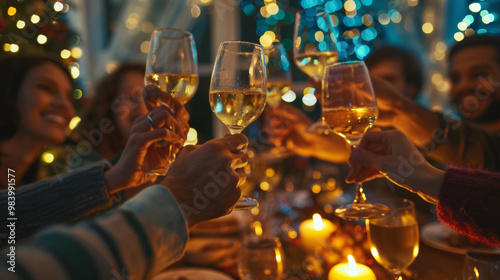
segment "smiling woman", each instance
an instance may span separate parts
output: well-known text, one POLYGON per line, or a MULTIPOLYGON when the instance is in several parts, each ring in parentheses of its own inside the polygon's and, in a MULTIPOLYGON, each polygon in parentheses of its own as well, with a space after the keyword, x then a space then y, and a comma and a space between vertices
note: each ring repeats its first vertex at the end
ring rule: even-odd
MULTIPOLYGON (((65 139, 65 133, 69 123, 74 114, 74 110, 71 98, 74 85, 70 72, 58 61, 49 57, 35 56, 13 56, 0 60, 0 106, 0 129, 2 133, 0 140, 0 168, 15 168, 18 178, 24 183, 32 181, 36 178, 24 178, 29 168, 37 159, 46 145, 63 143, 65 139)), ((0 174, 0 179, 4 179, 4 174, 0 174)), ((2 180, 1 186, 6 181, 2 180)))

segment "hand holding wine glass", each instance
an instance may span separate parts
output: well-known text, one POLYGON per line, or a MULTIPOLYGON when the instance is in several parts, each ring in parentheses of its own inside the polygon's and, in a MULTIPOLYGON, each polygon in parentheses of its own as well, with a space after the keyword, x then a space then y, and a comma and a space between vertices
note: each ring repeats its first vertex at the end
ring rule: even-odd
MULTIPOLYGON (((228 128, 231 134, 241 133, 244 128, 256 119, 262 112, 266 103, 266 71, 264 61, 264 51, 262 46, 252 43, 237 41, 225 41, 220 44, 212 75, 209 93, 209 99, 212 111, 228 128)), ((246 197, 242 197, 235 207, 238 209, 244 209, 254 207, 258 205, 257 200, 246 197)))
MULTIPOLYGON (((348 62, 337 63, 326 67, 323 83, 322 108, 322 119, 333 132, 344 138, 353 150, 358 145, 362 137, 367 130, 373 126, 378 114, 377 105, 370 79, 366 66, 363 61, 352 61, 348 62)), ((361 184, 356 184, 356 192, 354 202, 336 209, 335 214, 342 218, 359 220, 383 216, 388 210, 386 206, 380 204, 368 203, 361 184)))
MULTIPOLYGON (((157 86, 183 104, 187 103, 194 95, 197 89, 198 85, 197 58, 196 49, 193 37, 190 32, 176 29, 157 29, 152 33, 146 66, 145 81, 145 85, 153 85, 157 86)), ((160 141, 150 146, 147 153, 154 153, 158 154, 161 161, 146 162, 144 167, 149 174, 161 175, 165 175, 169 166, 173 161, 178 150, 164 141, 160 141)), ((155 102, 149 100, 149 107, 155 108, 162 104, 173 110, 160 96, 155 102)), ((148 120, 151 126, 156 126, 149 113, 148 120)))

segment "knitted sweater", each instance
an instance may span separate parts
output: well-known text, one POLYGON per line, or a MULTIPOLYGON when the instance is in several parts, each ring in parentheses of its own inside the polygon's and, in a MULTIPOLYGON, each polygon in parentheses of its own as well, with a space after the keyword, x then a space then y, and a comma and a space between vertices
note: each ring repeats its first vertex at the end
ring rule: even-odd
POLYGON ((447 169, 440 193, 438 197, 437 212, 439 220, 451 227, 461 234, 478 241, 491 245, 500 246, 500 173, 495 173, 487 171, 451 167, 447 169))

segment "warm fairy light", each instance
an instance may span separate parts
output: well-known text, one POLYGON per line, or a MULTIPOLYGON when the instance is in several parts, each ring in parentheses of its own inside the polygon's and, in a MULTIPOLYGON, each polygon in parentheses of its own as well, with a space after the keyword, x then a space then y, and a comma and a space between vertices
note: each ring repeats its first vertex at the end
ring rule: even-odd
POLYGON ((468 25, 464 22, 463 21, 459 23, 458 24, 457 26, 459 30, 464 31, 467 29, 468 25))
POLYGON ((190 128, 187 135, 187 139, 185 144, 183 145, 196 145, 198 141, 198 137, 197 139, 198 134, 196 130, 194 128, 190 128))
POLYGON ((264 47, 268 47, 271 46, 276 37, 275 33, 272 31, 266 31, 259 39, 260 44, 264 47))
POLYGON ((433 23, 427 22, 422 25, 422 31, 427 34, 429 34, 433 32, 433 28, 434 28, 432 24, 433 23))
POLYGON ((454 34, 454 38, 457 42, 463 40, 464 38, 464 34, 461 32, 457 32, 454 34))
POLYGON ((471 3, 469 6, 470 11, 477 13, 478 12, 481 10, 481 4, 479 3, 471 3))
POLYGON ((347 12, 351 12, 355 11, 356 7, 356 3, 352 0, 349 0, 344 3, 344 8, 346 11, 347 12))
POLYGON ((259 222, 261 221, 254 221, 252 224, 253 229, 254 227, 254 231, 256 235, 257 236, 261 236, 263 232, 261 223, 259 222))
POLYGON ((78 125, 81 120, 81 118, 77 116, 76 116, 72 118, 69 124, 69 129, 72 130, 78 125))
POLYGON ((213 1, 211 0, 200 0, 200 3, 204 5, 208 5, 213 1))
POLYGON ((322 42, 324 39, 324 33, 322 31, 318 30, 315 34, 315 38, 317 42, 322 42))
POLYGON ((398 23, 401 22, 402 18, 402 17, 401 13, 400 13, 396 11, 393 13, 392 14, 390 18, 394 23, 398 23))
POLYGON ((271 3, 266 6, 267 13, 270 15, 276 15, 279 11, 279 6, 275 3, 271 3))
POLYGON ((60 2, 58 1, 54 3, 54 9, 56 12, 60 12, 64 9, 64 5, 60 2))
POLYGON ((10 47, 10 51, 14 53, 18 52, 19 50, 19 46, 16 44, 11 44, 10 47))
POLYGON ((201 8, 200 10, 199 6, 195 5, 191 7, 191 14, 193 18, 198 18, 201 14, 201 8))
POLYGON ((321 172, 317 170, 316 170, 312 172, 312 177, 317 180, 321 178, 321 172))
POLYGON ((40 20, 40 17, 38 15, 34 14, 31 16, 31 21, 33 24, 37 24, 40 20))
POLYGON ((21 29, 25 27, 26 25, 24 21, 22 20, 18 20, 16 24, 16 27, 19 29, 21 29))
POLYGON ((42 154, 42 160, 47 163, 52 163, 54 160, 54 155, 52 153, 46 152, 42 154))
POLYGON ((70 67, 70 71, 73 78, 74 79, 78 78, 80 74, 80 72, 78 68, 74 66, 72 67, 70 67))
POLYGON ((66 59, 70 57, 71 55, 71 51, 67 50, 68 49, 63 49, 60 53, 61 58, 66 59))
POLYGON ((468 28, 465 32, 465 36, 471 36, 475 34, 475 32, 472 28, 468 28))
POLYGON ((14 16, 16 14, 17 10, 16 8, 11 6, 11 7, 8 8, 7 13, 9 16, 14 16))
POLYGON ((302 101, 306 106, 313 106, 317 103, 317 99, 315 95, 313 94, 308 94, 303 96, 302 101))
POLYGON ((267 168, 265 172, 267 178, 268 177, 273 177, 275 173, 275 170, 272 168, 267 168))
POLYGON ((290 90, 282 96, 282 100, 284 100, 284 101, 289 103, 295 101, 296 97, 296 95, 294 91, 290 90))
POLYGON ((417 6, 418 4, 418 0, 408 0, 407 2, 409 6, 417 6))
POLYGON ((47 41, 47 37, 45 35, 41 34, 39 34, 37 38, 37 42, 40 44, 45 44, 47 41))
POLYGON ((379 15, 378 20, 382 25, 386 25, 390 23, 390 18, 387 14, 383 13, 384 14, 379 15))
POLYGON ((82 90, 78 89, 75 89, 73 92, 73 97, 77 100, 81 99, 83 95, 83 94, 82 90))
POLYGON ((268 182, 266 181, 264 181, 259 184, 260 188, 264 191, 268 191, 270 190, 270 186, 268 182))
POLYGON ((10 51, 10 45, 12 44, 6 43, 3 45, 3 50, 6 52, 10 51))
POLYGON ((319 184, 315 184, 311 187, 311 191, 315 194, 317 194, 321 192, 321 186, 319 184))
POLYGON ((76 59, 79 59, 82 55, 82 49, 78 47, 73 47, 71 50, 71 56, 76 59))
POLYGON ((313 215, 313 221, 314 229, 318 231, 320 231, 323 227, 323 221, 320 215, 321 214, 316 213, 314 214, 313 215))

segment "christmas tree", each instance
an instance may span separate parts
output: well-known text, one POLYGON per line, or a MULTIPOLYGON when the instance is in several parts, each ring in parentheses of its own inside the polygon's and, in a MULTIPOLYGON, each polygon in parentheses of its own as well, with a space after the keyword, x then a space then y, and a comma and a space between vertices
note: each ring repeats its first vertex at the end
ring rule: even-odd
POLYGON ((81 49, 76 46, 79 44, 80 39, 69 27, 67 23, 67 13, 71 7, 64 1, 44 0, 0 0, 0 57, 14 53, 31 54, 46 54, 57 55, 64 59, 66 63, 72 62, 81 56, 81 49))

